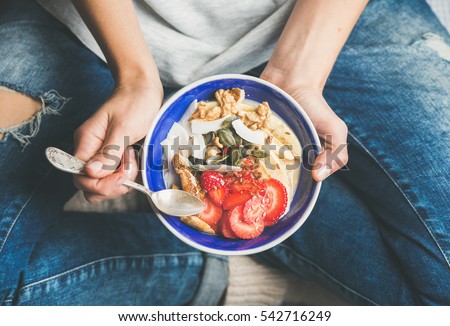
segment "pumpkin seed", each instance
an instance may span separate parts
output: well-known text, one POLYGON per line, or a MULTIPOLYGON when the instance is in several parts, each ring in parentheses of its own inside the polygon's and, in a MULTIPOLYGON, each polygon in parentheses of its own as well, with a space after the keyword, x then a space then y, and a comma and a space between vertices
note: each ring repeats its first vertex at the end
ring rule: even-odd
POLYGON ((230 116, 232 117, 229 117, 222 122, 221 127, 225 129, 229 129, 232 125, 232 122, 237 119, 239 118, 235 116, 230 116))
POLYGON ((192 165, 190 166, 191 170, 195 171, 199 171, 201 172, 206 171, 206 167, 205 169, 204 165, 192 165))
POLYGON ((243 140, 240 136, 235 133, 233 133, 235 140, 237 145, 241 145, 243 144, 243 140))
POLYGON ((206 145, 210 145, 212 142, 215 136, 215 133, 212 131, 208 133, 204 135, 203 134, 204 140, 206 145))
POLYGON ((205 160, 201 159, 194 158, 191 154, 188 159, 193 165, 203 165, 205 164, 205 160))
POLYGON ((217 133, 221 144, 225 146, 226 147, 230 147, 235 145, 236 143, 235 139, 231 130, 227 129, 220 129, 217 133))
POLYGON ((252 153, 253 146, 251 146, 247 144, 247 145, 242 146, 240 147, 241 155, 241 156, 245 158, 253 154, 252 153))
POLYGON ((231 159, 231 165, 237 166, 236 165, 242 157, 241 152, 242 151, 238 148, 233 148, 231 151, 230 157, 231 159))
POLYGON ((256 149, 258 150, 254 150, 251 152, 253 156, 257 157, 258 158, 265 158, 269 156, 269 153, 266 151, 262 149, 256 149))
POLYGON ((229 156, 227 154, 226 156, 218 158, 219 159, 211 160, 211 165, 219 165, 223 162, 227 160, 229 156))

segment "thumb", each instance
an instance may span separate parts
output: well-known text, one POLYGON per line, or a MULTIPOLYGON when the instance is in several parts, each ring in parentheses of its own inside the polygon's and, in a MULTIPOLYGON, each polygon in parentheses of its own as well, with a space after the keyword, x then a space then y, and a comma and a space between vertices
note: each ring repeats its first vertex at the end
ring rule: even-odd
POLYGON ((88 162, 85 168, 86 171, 89 176, 95 178, 103 178, 113 173, 117 169, 120 164, 123 153, 126 146, 125 141, 127 139, 123 130, 118 128, 109 128, 105 136, 105 138, 102 144, 88 162))
POLYGON ((312 174, 314 179, 319 182, 324 180, 330 175, 342 168, 347 164, 348 160, 348 155, 347 146, 346 142, 343 140, 327 148, 326 142, 324 151, 320 153, 316 159, 313 169, 312 174))
POLYGON ((325 125, 325 130, 322 130, 321 134, 321 138, 324 150, 317 156, 312 173, 314 179, 319 182, 325 180, 330 175, 344 167, 348 161, 347 136, 348 134, 347 127, 343 121, 337 117, 333 119, 327 119, 325 125))

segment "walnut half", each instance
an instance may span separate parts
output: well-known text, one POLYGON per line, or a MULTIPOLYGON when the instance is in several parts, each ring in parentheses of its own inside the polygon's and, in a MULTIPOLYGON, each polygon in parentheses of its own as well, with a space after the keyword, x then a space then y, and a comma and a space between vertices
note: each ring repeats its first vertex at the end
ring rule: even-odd
POLYGON ((206 103, 204 101, 200 101, 197 105, 197 107, 194 113, 191 115, 190 120, 195 119, 204 119, 206 116, 207 112, 208 112, 206 103))
POLYGON ((271 110, 268 103, 266 102, 262 102, 255 111, 246 113, 245 115, 239 115, 246 126, 252 130, 255 130, 265 128, 267 125, 268 120, 271 114, 271 110))
POLYGON ((237 114, 237 109, 236 104, 242 102, 245 97, 245 90, 238 88, 231 88, 233 89, 226 90, 220 89, 215 92, 215 96, 222 109, 222 113, 221 116, 223 117, 230 114, 237 114))

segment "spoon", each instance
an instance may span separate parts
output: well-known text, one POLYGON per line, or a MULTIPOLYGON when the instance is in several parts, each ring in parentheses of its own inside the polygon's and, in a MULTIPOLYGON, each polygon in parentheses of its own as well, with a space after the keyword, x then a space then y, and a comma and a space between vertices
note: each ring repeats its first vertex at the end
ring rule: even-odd
MULTIPOLYGON (((161 211, 169 215, 176 216, 187 216, 199 214, 204 210, 205 206, 202 201, 193 195, 182 190, 172 189, 167 189, 155 192, 154 192, 140 184, 126 180, 123 185, 130 187, 146 194, 153 202, 156 207, 161 211)), ((53 166, 62 171, 79 175, 86 175, 84 168, 87 163, 55 147, 47 147, 45 153, 47 158, 53 166)))

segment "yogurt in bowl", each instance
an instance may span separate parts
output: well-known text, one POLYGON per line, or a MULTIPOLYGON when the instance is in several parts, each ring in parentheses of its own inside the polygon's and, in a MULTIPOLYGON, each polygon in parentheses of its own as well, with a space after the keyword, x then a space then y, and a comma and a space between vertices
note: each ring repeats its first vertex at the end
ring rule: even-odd
POLYGON ((157 213, 161 221, 181 240, 194 247, 207 252, 226 255, 251 254, 271 248, 288 237, 302 225, 312 210, 320 190, 320 184, 312 180, 311 165, 320 150, 320 143, 312 123, 297 102, 286 93, 272 84, 257 78, 244 75, 219 75, 200 80, 183 88, 166 101, 147 136, 144 147, 143 176, 145 185, 155 191, 176 185, 204 199, 207 207, 199 216, 179 218, 157 213))

